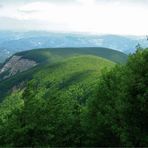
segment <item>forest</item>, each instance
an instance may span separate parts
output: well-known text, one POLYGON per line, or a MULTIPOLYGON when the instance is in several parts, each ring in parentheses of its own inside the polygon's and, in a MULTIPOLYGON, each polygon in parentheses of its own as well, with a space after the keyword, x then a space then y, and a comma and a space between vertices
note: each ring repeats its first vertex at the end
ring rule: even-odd
POLYGON ((138 47, 137 51, 129 56, 127 62, 124 64, 115 64, 106 60, 99 59, 94 56, 85 56, 73 57, 63 64, 54 66, 52 66, 52 69, 47 66, 42 70, 35 73, 32 79, 28 81, 26 87, 17 90, 6 96, 0 105, 0 147, 144 147, 148 146, 148 48, 144 49, 138 47), (100 69, 100 62, 109 68, 100 69))

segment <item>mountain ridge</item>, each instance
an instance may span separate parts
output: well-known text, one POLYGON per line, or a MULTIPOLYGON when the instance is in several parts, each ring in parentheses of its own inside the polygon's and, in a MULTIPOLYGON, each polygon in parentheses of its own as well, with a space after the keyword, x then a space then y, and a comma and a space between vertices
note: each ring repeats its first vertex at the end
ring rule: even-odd
MULTIPOLYGON (((22 52, 17 53, 7 60, 6 61, 3 65, 0 71, 13 59, 14 61, 12 61, 13 65, 9 70, 8 72, 6 69, 6 73, 1 73, 0 76, 1 77, 0 84, 0 99, 5 97, 4 96, 8 93, 9 93, 13 90, 20 87, 21 88, 25 86, 27 82, 27 81, 31 80, 33 76, 37 73, 41 71, 44 71, 44 69, 54 70, 54 68, 59 68, 65 65, 65 67, 68 63, 71 63, 71 67, 67 70, 71 71, 75 67, 75 73, 78 69, 82 69, 82 67, 86 67, 85 71, 82 71, 76 76, 75 75, 72 79, 77 76, 77 79, 82 76, 84 72, 84 74, 89 72, 90 74, 94 72, 89 70, 97 64, 105 68, 107 65, 108 69, 111 65, 115 65, 115 63, 125 63, 127 59, 127 55, 123 53, 109 49, 101 48, 50 48, 48 49, 39 49, 22 52), (26 66, 24 62, 23 64, 25 65, 20 64, 24 59, 28 61, 31 61, 29 65, 26 66), (17 56, 18 60, 15 61, 14 58, 13 56, 17 56), (78 65, 74 65, 77 63, 76 58, 78 59, 78 65), (76 63, 72 63, 71 61, 75 61, 76 63), (83 60, 84 58, 85 62, 83 60), (92 64, 93 62, 94 66, 92 64), (33 66, 32 64, 33 61, 33 66), (21 67, 22 69, 19 68, 21 67)), ((94 69, 95 71, 99 71, 95 68, 94 69)), ((72 82, 70 79, 68 82, 72 82)))
POLYGON ((15 54, 5 61, 0 70, 0 74, 1 78, 0 80, 7 78, 16 74, 16 73, 25 71, 39 64, 47 62, 52 63, 55 61, 56 62, 68 57, 68 56, 81 55, 95 55, 100 57, 105 58, 114 62, 119 63, 125 63, 127 59, 127 56, 123 53, 119 51, 114 50, 105 48, 90 47, 84 48, 75 48, 71 47, 73 48, 61 48, 35 49, 27 51, 21 52, 15 54))

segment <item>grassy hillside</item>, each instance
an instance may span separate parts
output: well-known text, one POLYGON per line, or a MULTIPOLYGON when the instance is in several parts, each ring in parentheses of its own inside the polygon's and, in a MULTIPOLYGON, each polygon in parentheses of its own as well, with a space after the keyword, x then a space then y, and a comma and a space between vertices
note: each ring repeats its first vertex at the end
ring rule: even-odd
POLYGON ((60 87, 65 87, 70 84, 67 83, 76 83, 80 81, 82 84, 83 80, 86 84, 90 77, 91 78, 91 82, 96 82, 96 79, 100 73, 101 69, 106 68, 104 67, 108 68, 112 67, 114 64, 114 63, 108 60, 99 57, 93 56, 88 56, 90 55, 87 56, 78 56, 72 57, 67 59, 62 62, 58 62, 54 64, 47 64, 39 66, 25 72, 20 73, 8 79, 4 80, 0 82, 0 99, 2 100, 7 94, 8 93, 13 89, 15 91, 16 89, 24 87, 25 83, 29 80, 30 80, 35 76, 33 75, 38 75, 38 76, 42 82, 44 79, 46 82, 46 76, 51 82, 53 78, 54 80, 52 84, 53 86, 59 83, 60 87), (63 81, 63 80, 64 79, 63 85, 61 82, 63 81))
MULTIPOLYGON (((48 71, 51 71, 58 67, 59 67, 61 70, 63 66, 70 65, 68 68, 66 67, 63 68, 63 72, 61 71, 57 71, 52 75, 60 80, 63 78, 59 76, 61 75, 65 72, 67 72, 66 78, 64 79, 71 79, 68 81, 72 82, 76 82, 75 83, 79 80, 84 79, 85 83, 87 83, 87 75, 91 76, 92 75, 94 81, 95 79, 95 75, 97 71, 97 77, 98 77, 100 70, 105 67, 109 68, 110 67, 115 63, 125 63, 127 59, 127 55, 124 54, 118 51, 113 50, 104 48, 52 48, 48 49, 39 49, 22 52, 16 54, 14 55, 22 56, 22 58, 24 58, 36 61, 39 65, 27 71, 18 74, 0 82, 0 99, 1 101, 3 97, 13 89, 15 91, 16 89, 24 87, 26 82, 29 80, 31 80, 34 75, 39 72, 47 70, 46 76, 49 72, 48 71), (70 72, 74 72, 71 75, 70 72)), ((68 84, 62 84, 66 86, 68 84)), ((9 60, 8 58, 5 63, 9 60)))
POLYGON ((101 74, 101 70, 106 67, 108 69, 113 67, 114 63, 108 60, 95 56, 86 55, 84 56, 77 56, 69 58, 65 60, 61 63, 57 63, 57 64, 51 66, 47 65, 34 75, 33 79, 31 81, 33 82, 33 86, 38 88, 37 89, 37 93, 47 93, 47 91, 54 91, 54 93, 58 93, 61 97, 66 95, 70 95, 70 98, 76 98, 82 103, 83 103, 87 94, 90 93, 92 89, 95 89, 95 85, 96 85, 99 79, 99 75, 101 74))

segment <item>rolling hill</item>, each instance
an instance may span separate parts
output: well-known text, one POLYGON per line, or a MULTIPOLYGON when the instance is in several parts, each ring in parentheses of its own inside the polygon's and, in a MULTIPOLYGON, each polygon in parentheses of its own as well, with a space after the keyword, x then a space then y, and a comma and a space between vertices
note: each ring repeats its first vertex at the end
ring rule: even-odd
POLYGON ((60 85, 62 85, 65 87, 72 84, 72 83, 83 82, 82 79, 84 79, 84 81, 87 85, 87 81, 94 83, 96 80, 95 74, 97 77, 103 68, 108 68, 112 67, 116 63, 125 63, 127 59, 127 55, 117 51, 105 48, 52 48, 48 49, 40 49, 32 50, 24 52, 17 53, 8 59, 3 65, 0 71, 1 71, 0 78, 1 76, 0 85, 0 99, 2 100, 6 94, 10 92, 15 90, 24 88, 27 81, 32 79, 35 75, 39 75, 38 77, 44 76, 41 80, 47 76, 50 81, 54 76, 55 83, 60 84, 63 79, 62 74, 64 74, 64 83, 60 85))

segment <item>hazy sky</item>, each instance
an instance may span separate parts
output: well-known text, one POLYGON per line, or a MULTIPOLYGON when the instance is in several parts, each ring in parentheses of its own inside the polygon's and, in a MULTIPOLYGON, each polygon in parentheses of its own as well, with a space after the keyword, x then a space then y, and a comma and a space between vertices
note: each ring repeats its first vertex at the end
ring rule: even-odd
POLYGON ((148 0, 0 0, 0 30, 40 30, 72 32, 82 32, 110 34, 119 34, 140 35, 144 35, 148 34, 148 0))

